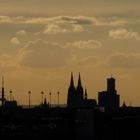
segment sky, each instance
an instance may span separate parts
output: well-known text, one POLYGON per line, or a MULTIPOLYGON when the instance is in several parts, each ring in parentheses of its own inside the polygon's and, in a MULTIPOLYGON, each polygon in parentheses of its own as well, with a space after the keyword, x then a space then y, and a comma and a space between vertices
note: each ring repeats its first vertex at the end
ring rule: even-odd
POLYGON ((57 104, 57 92, 60 91, 60 103, 65 105, 67 98, 67 93, 69 85, 71 71, 74 74, 75 86, 77 86, 78 74, 81 73, 82 84, 84 88, 87 88, 88 98, 93 98, 98 99, 98 92, 106 90, 106 79, 112 75, 116 80, 116 89, 121 98, 121 105, 125 101, 127 105, 140 106, 140 55, 140 0, 67 0, 0 0, 0 76, 5 76, 5 82, 6 98, 9 99, 9 92, 11 88, 13 92, 13 98, 17 100, 20 105, 28 104, 28 91, 31 90, 31 104, 41 104, 41 90, 49 102, 49 92, 52 92, 52 103, 57 104))

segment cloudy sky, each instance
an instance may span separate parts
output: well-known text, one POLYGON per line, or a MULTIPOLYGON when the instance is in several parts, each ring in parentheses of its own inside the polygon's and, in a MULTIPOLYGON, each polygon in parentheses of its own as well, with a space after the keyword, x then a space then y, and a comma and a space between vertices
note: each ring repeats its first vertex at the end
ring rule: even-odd
POLYGON ((46 98, 49 99, 48 93, 52 91, 52 102, 57 104, 57 91, 60 92, 60 103, 66 103, 67 91, 69 85, 70 73, 74 72, 75 85, 77 85, 78 73, 81 72, 83 86, 87 88, 88 92, 88 97, 97 99, 99 91, 106 90, 106 79, 112 75, 117 79, 116 87, 118 92, 121 96, 121 105, 124 100, 127 105, 140 106, 140 39, 140 0, 84 0, 6 0, 0 0, 0 76, 4 75, 5 79, 6 97, 9 98, 9 90, 13 89, 13 96, 17 99, 19 104, 28 104, 28 91, 31 90, 32 104, 37 104, 41 102, 41 91, 44 91, 46 98))

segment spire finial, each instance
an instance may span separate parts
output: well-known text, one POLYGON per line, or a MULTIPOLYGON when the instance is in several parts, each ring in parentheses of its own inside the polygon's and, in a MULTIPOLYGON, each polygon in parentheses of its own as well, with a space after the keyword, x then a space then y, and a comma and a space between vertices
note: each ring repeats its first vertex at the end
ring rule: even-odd
POLYGON ((71 73, 71 77, 70 86, 74 86, 73 73, 72 71, 71 73))
POLYGON ((80 88, 82 86, 81 81, 81 79, 80 72, 79 72, 78 85, 80 88))

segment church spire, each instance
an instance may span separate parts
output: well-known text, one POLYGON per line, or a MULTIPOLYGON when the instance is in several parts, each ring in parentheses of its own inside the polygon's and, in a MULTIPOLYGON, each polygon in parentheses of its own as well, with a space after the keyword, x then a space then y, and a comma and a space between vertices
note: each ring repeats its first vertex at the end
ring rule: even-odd
POLYGON ((78 85, 78 87, 82 87, 81 80, 80 72, 79 72, 78 85))
POLYGON ((76 91, 77 93, 78 100, 83 100, 84 98, 84 93, 81 81, 81 77, 79 72, 79 74, 78 83, 76 91))
POLYGON ((67 103, 67 106, 70 107, 74 107, 76 103, 76 90, 74 84, 73 74, 71 71, 71 78, 70 85, 68 89, 67 103))
POLYGON ((71 71, 71 77, 70 86, 73 87, 74 87, 74 82, 73 77, 73 73, 71 71))

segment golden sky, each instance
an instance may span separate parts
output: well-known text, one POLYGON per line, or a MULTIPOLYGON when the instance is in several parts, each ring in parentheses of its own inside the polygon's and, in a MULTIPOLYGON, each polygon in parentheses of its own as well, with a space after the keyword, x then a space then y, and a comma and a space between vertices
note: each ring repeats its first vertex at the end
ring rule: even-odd
POLYGON ((9 98, 9 90, 12 89, 14 98, 17 99, 19 104, 28 104, 28 91, 31 90, 32 104, 39 104, 41 101, 41 91, 44 91, 46 97, 49 102, 49 97, 48 93, 52 91, 52 102, 57 104, 57 91, 60 91, 60 103, 66 103, 67 91, 69 85, 70 73, 74 72, 75 85, 77 85, 78 74, 80 71, 84 89, 86 86, 88 93, 88 97, 97 99, 99 91, 106 90, 106 79, 112 74, 116 79, 116 88, 121 97, 121 103, 125 100, 127 105, 140 106, 140 39, 140 1, 138 0, 90 0, 19 0, 0 0, 0 74, 5 76, 6 97, 9 98))

